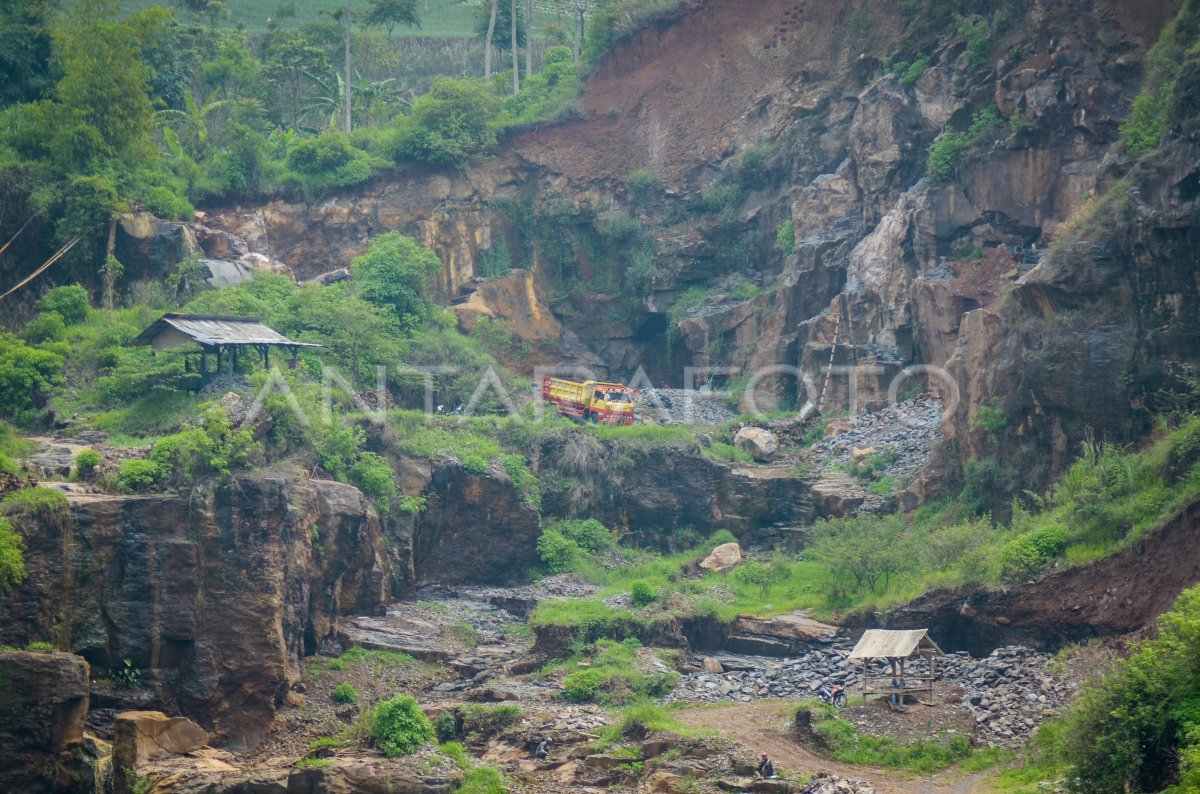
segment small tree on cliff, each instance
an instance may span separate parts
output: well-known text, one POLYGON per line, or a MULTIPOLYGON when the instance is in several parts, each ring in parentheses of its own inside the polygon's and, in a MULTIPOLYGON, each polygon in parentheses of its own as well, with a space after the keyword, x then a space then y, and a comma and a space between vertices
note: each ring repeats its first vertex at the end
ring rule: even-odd
POLYGON ((0 516, 0 597, 7 595, 10 590, 24 579, 25 569, 23 558, 24 542, 22 538, 14 529, 8 519, 0 516))
POLYGON ((404 328, 415 328, 429 317, 430 305, 423 295, 429 279, 441 270, 441 264, 436 254, 421 243, 397 232, 389 232, 373 239, 368 251, 351 262, 360 297, 376 305, 393 311, 404 328))

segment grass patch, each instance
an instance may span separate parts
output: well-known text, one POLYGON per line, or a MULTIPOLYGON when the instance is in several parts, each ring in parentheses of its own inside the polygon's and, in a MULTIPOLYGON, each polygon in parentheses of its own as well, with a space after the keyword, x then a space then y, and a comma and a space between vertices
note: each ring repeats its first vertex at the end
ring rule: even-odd
POLYGON ((968 737, 961 734, 945 732, 936 739, 904 743, 890 737, 860 733, 854 723, 836 717, 836 710, 824 703, 808 702, 798 710, 808 712, 811 718, 812 730, 819 744, 836 760, 855 765, 902 769, 919 773, 930 773, 955 765, 970 763, 973 770, 986 768, 1001 760, 1002 754, 992 751, 978 753, 972 748, 968 737))
POLYGON ((616 705, 665 696, 678 680, 678 674, 648 663, 638 652, 642 645, 635 639, 627 639, 621 642, 602 640, 576 654, 563 666, 570 671, 563 680, 563 698, 576 703, 596 702, 616 705))
POLYGON ((619 709, 619 719, 600 728, 597 749, 602 752, 607 751, 625 741, 637 741, 652 733, 659 732, 667 732, 684 737, 693 737, 715 735, 715 731, 684 725, 675 718, 675 713, 685 707, 684 704, 661 705, 650 701, 639 701, 619 709))

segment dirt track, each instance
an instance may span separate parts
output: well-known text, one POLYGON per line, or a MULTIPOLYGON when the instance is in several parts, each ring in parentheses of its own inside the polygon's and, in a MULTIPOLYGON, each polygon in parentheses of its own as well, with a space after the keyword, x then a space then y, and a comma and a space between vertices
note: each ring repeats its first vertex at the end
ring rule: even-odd
POLYGON ((906 776, 899 772, 849 766, 830 759, 799 743, 790 729, 791 717, 795 704, 789 701, 758 701, 753 703, 716 707, 699 707, 681 711, 677 717, 686 725, 715 729, 722 737, 742 744, 754 753, 767 752, 780 770, 805 775, 826 772, 851 780, 867 780, 882 794, 983 794, 991 790, 983 783, 989 776, 987 772, 967 775, 952 770, 924 777, 906 776))

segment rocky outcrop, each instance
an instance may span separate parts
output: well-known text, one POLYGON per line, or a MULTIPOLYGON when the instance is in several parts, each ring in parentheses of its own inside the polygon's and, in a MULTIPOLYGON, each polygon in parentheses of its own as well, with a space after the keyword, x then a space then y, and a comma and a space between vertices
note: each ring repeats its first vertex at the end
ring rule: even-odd
POLYGON ((49 638, 78 652, 101 671, 122 668, 126 658, 155 690, 155 701, 190 717, 235 747, 255 745, 300 673, 300 658, 335 636, 338 615, 379 612, 388 597, 389 579, 382 530, 373 507, 355 488, 335 482, 311 480, 296 472, 268 470, 201 484, 188 494, 123 497, 90 495, 70 495, 71 521, 20 528, 27 541, 27 579, 10 597, 0 621, 0 638, 14 645, 49 638))
POLYGON ((714 573, 727 573, 737 567, 742 561, 741 549, 737 543, 726 543, 718 546, 698 564, 701 568, 714 573))
POLYGON ((668 549, 675 531, 686 530, 705 536, 726 528, 744 543, 786 542, 790 530, 809 523, 814 515, 807 483, 789 466, 744 466, 724 464, 704 456, 700 447, 604 443, 585 433, 566 432, 549 437, 534 454, 535 470, 542 480, 543 512, 552 515, 596 518, 609 527, 630 535, 630 541, 649 547, 668 549))
POLYGON ((423 493, 428 507, 416 518, 412 531, 412 585, 445 584, 506 584, 514 582, 538 562, 536 544, 541 531, 537 512, 524 502, 510 480, 498 471, 482 476, 470 473, 457 462, 433 466, 429 484, 423 493))
POLYGON ((734 438, 735 445, 749 453, 756 461, 763 462, 769 461, 779 449, 779 442, 777 437, 769 431, 757 427, 747 426, 739 429, 734 438))
POLYGON ((78 656, 65 653, 0 651, 0 789, 40 794, 44 792, 93 792, 86 755, 80 751, 84 742, 84 722, 89 702, 89 664, 78 656))
POLYGON ((209 734, 193 722, 183 717, 168 717, 160 711, 130 711, 117 714, 113 730, 114 735, 113 752, 114 762, 119 768, 131 770, 138 766, 165 756, 187 753, 205 746, 210 740, 209 734))

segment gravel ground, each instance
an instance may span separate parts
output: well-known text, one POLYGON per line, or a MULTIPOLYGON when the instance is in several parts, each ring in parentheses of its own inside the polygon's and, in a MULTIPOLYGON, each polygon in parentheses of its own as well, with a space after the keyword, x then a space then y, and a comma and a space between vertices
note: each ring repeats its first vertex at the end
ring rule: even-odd
POLYGON ((737 418, 738 414, 725 403, 724 392, 661 388, 640 390, 635 398, 635 412, 642 422, 662 424, 677 424, 711 426, 737 418))

